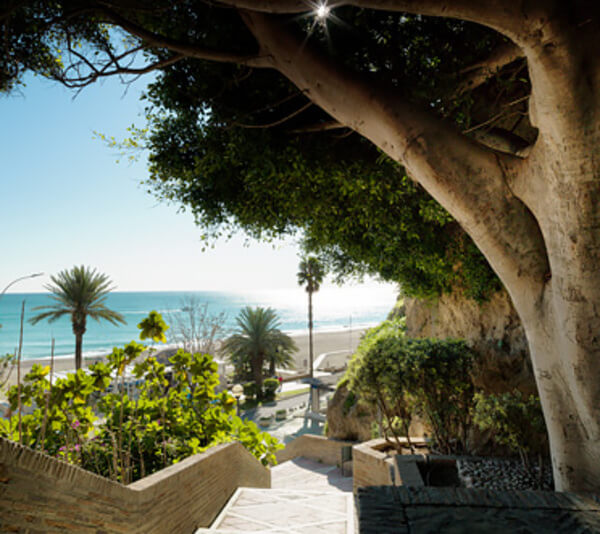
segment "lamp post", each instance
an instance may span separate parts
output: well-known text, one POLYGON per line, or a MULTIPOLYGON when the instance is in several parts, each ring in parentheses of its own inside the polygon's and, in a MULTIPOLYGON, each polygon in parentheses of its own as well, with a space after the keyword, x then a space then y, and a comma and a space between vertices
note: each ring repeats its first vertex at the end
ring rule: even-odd
MULTIPOLYGON (((43 275, 45 273, 41 272, 39 273, 35 273, 17 278, 11 282, 4 288, 0 294, 0 300, 4 295, 5 293, 10 287, 18 282, 26 279, 38 277, 43 275)), ((0 329, 2 327, 1 323, 0 325, 0 329)))
POLYGON ((236 400, 236 413, 238 417, 240 414, 240 399, 243 393, 243 387, 242 385, 238 383, 233 386, 231 391, 233 395, 236 400))
POLYGON ((20 277, 14 280, 7 285, 0 294, 0 299, 10 287, 18 282, 26 279, 38 277, 43 275, 45 273, 41 272, 39 273, 35 273, 28 275, 20 277))

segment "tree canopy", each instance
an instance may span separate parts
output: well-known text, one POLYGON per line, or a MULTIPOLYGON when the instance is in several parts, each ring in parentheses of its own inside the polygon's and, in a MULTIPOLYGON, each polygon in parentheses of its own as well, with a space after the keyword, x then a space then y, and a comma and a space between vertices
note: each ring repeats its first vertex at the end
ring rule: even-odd
MULTIPOLYGON (((146 140, 151 151, 149 188, 161 198, 174 201, 192 210, 209 239, 241 229, 255 237, 271 238, 303 230, 306 249, 319 255, 340 279, 354 275, 369 274, 400 283, 408 295, 433 296, 460 287, 471 298, 484 299, 501 285, 476 246, 451 216, 393 161, 347 128, 340 128, 297 89, 274 72, 231 65, 183 61, 163 70, 148 90, 150 133, 146 140)), ((475 24, 345 8, 326 29, 317 24, 309 39, 352 67, 397 86, 416 104, 433 106, 439 114, 453 118, 465 130, 500 112, 502 122, 505 103, 527 89, 527 78, 515 80, 524 63, 519 61, 481 88, 476 98, 463 92, 464 77, 456 75, 463 68, 471 67, 497 47, 506 47, 499 36, 475 24)), ((508 122, 510 128, 522 121, 521 112, 508 122)), ((289 24, 306 25, 311 21, 290 19, 289 24)))
MULTIPOLYGON (((104 3, 67 2, 63 4, 28 3, 2 17, 18 53, 4 57, 2 87, 9 88, 18 83, 27 68, 77 88, 115 72, 125 75, 161 66, 155 82, 148 87, 148 127, 134 131, 126 146, 150 148, 150 176, 146 182, 153 194, 192 210, 208 241, 241 230, 257 238, 274 238, 302 230, 306 250, 317 253, 339 279, 369 274, 400 283, 408 295, 431 296, 460 287, 469 297, 484 299, 501 285, 480 252, 451 216, 417 184, 409 178, 403 168, 349 128, 341 127, 277 72, 234 62, 208 62, 162 48, 146 47, 133 59, 141 29, 176 40, 202 41, 213 50, 228 50, 234 60, 254 54, 257 47, 237 11, 221 6, 181 1, 175 8, 160 2, 149 11, 132 2, 118 11, 104 3), (109 30, 106 23, 121 24, 129 33, 122 37, 119 29, 109 30), (195 35, 189 35, 189 20, 195 20, 195 35)), ((370 10, 342 6, 327 23, 315 23, 314 17, 285 16, 285 25, 309 33, 306 41, 352 68, 365 73, 378 83, 389 83, 417 105, 427 105, 464 128, 480 134, 490 129, 476 126, 499 114, 489 126, 521 124, 523 102, 504 108, 517 95, 526 94, 528 82, 524 66, 508 42, 492 30, 468 22, 370 10), (510 65, 492 77, 485 74, 491 52, 510 65), (466 91, 470 83, 478 88, 475 95, 466 91)))

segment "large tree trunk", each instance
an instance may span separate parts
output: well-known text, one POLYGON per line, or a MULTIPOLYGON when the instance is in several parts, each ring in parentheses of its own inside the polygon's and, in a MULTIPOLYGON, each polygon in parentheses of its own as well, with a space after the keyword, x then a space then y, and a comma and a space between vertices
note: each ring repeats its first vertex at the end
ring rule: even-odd
MULTIPOLYGON (((365 136, 396 161, 457 219, 478 245, 507 288, 525 329, 549 434, 557 490, 600 491, 600 159, 598 155, 600 136, 599 106, 600 66, 595 49, 599 29, 597 19, 583 20, 578 12, 564 13, 568 6, 539 1, 525 7, 519 2, 417 2, 397 0, 376 3, 381 8, 461 18, 485 24, 507 35, 522 49, 528 61, 533 90, 530 103, 531 123, 539 129, 539 137, 526 160, 500 153, 476 143, 425 110, 419 111, 396 92, 380 86, 332 61, 285 29, 274 17, 255 12, 243 12, 244 19, 258 41, 262 56, 340 123, 365 136)), ((267 11, 297 2, 244 2, 267 11)))

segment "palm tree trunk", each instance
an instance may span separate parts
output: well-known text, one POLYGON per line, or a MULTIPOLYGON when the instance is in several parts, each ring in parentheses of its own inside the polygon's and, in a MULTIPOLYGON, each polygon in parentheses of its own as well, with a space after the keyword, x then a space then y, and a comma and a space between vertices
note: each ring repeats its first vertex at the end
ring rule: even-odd
POLYGON ((75 337, 76 337, 75 352, 75 362, 76 370, 79 370, 82 366, 82 334, 76 334, 75 337))
POLYGON ((271 377, 275 376, 276 372, 275 363, 275 356, 274 356, 270 358, 269 370, 269 374, 271 377))
POLYGON ((308 310, 308 315, 309 319, 308 323, 309 329, 309 374, 310 378, 313 378, 313 324, 312 301, 312 291, 309 291, 308 294, 309 303, 308 310))
POLYGON ((263 368, 264 358, 260 357, 257 357, 252 359, 252 370, 255 383, 257 387, 257 398, 262 400, 263 394, 263 374, 262 372, 263 368))

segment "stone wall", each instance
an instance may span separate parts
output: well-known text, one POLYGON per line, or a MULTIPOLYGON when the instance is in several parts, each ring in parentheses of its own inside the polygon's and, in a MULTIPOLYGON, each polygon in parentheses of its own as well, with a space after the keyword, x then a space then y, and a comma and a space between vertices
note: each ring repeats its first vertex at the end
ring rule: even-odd
POLYGON ((353 490, 356 495, 358 487, 392 485, 392 480, 391 471, 395 471, 395 466, 393 455, 377 450, 385 444, 384 440, 379 439, 375 439, 360 444, 353 447, 353 490))
POLYGON ((407 335, 414 338, 434 337, 439 339, 454 338, 464 339, 480 356, 478 365, 473 377, 477 386, 491 393, 501 393, 516 388, 527 394, 537 392, 531 367, 526 336, 520 320, 507 292, 503 290, 493 295, 489 301, 481 304, 455 293, 445 295, 434 301, 411 299, 405 299, 407 335))
POLYGON ((303 457, 324 463, 330 465, 339 465, 341 460, 341 449, 345 446, 352 446, 356 442, 329 439, 323 436, 304 434, 287 444, 285 449, 281 450, 276 453, 277 461, 280 463, 299 457, 303 457))
POLYGON ((216 446, 205 452, 188 458, 128 486, 122 485, 38 452, 0 438, 0 531, 32 534, 61 532, 105 534, 112 533, 192 533, 196 528, 209 526, 238 486, 269 488, 270 484, 270 472, 264 467, 238 442, 216 446))

